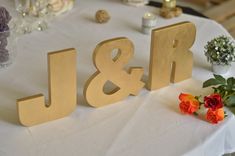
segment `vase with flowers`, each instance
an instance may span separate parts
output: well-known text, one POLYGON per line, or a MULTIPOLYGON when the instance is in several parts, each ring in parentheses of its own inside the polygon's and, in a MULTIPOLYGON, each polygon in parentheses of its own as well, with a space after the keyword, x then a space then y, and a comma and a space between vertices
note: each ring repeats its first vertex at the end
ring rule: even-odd
POLYGON ((10 25, 11 21, 11 17, 8 11, 4 7, 0 6, 0 69, 1 69, 5 68, 12 64, 14 59, 16 55, 16 36, 14 32, 14 31, 10 25))
POLYGON ((206 56, 208 61, 212 64, 212 71, 216 74, 224 74, 228 72, 231 66, 231 63, 235 61, 235 47, 234 43, 229 37, 225 36, 221 36, 217 37, 206 43, 208 44, 205 47, 205 56, 206 56))

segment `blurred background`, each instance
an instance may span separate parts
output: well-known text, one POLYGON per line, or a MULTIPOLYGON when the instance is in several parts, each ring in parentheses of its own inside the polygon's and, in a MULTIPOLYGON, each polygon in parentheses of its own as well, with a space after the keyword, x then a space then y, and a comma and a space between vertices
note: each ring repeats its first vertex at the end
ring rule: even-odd
MULTIPOLYGON (((190 7, 197 11, 214 20, 218 22, 224 26, 229 32, 234 39, 235 37, 235 0, 177 0, 177 5, 190 7)), ((162 0, 152 0, 158 2, 162 2, 162 0)))

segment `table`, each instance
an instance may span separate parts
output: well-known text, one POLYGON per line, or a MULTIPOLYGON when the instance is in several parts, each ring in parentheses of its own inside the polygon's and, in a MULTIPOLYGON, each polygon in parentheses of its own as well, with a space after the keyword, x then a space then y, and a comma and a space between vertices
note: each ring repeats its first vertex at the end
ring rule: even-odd
MULTIPOLYGON (((123 36, 128 37, 135 45, 135 56, 129 64, 131 66, 143 66, 147 77, 148 71, 150 47, 150 36, 141 33, 141 18, 146 11, 157 12, 156 8, 148 6, 137 8, 125 5, 119 0, 81 0, 76 3, 75 7, 71 12, 57 17, 51 21, 50 28, 43 32, 36 32, 20 37, 18 44, 18 54, 13 65, 0 73, 0 156, 79 156, 154 156, 158 155, 165 156, 216 156, 235 151, 235 118, 230 112, 227 118, 221 123, 217 125, 212 125, 195 117, 182 115, 178 109, 178 95, 182 92, 205 95, 211 92, 210 88, 201 90, 202 82, 213 76, 209 64, 203 54, 203 48, 206 42, 219 35, 229 35, 223 27, 214 21, 185 14, 177 18, 168 20, 158 17, 157 28, 182 21, 190 21, 196 24, 197 32, 196 41, 191 49, 194 55, 194 65, 192 78, 155 91, 149 91, 143 88, 137 97, 130 96, 126 100, 98 109, 87 106, 82 93, 85 82, 96 70, 92 63, 92 54, 96 45, 103 40, 123 36), (16 108, 16 99, 39 93, 43 93, 48 99, 47 82, 47 52, 63 49, 73 47, 77 49, 78 105, 75 111, 68 117, 47 123, 31 127, 24 127, 19 125, 16 108), (99 9, 105 9, 111 14, 111 20, 106 24, 97 24, 94 20, 95 12, 99 9)), ((0 0, 1 4, 13 12, 13 1, 0 0)), ((234 65, 232 65, 233 70, 225 76, 235 76, 234 65)))

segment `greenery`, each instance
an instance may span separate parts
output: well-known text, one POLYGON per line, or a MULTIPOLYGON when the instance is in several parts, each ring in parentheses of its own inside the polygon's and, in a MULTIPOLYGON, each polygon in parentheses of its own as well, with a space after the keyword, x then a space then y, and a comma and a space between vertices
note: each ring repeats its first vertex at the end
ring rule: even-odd
POLYGON ((235 60, 235 47, 234 42, 231 41, 229 37, 223 36, 219 36, 219 37, 212 39, 214 40, 209 41, 205 47, 205 56, 206 56, 208 61, 213 64, 224 65, 230 65, 232 61, 233 63, 235 60))
POLYGON ((208 80, 203 83, 203 88, 213 86, 212 88, 214 89, 214 93, 217 93, 221 95, 224 105, 230 107, 234 107, 235 105, 235 79, 234 77, 230 77, 227 79, 226 79, 220 75, 215 75, 214 73, 214 78, 212 78, 208 80))

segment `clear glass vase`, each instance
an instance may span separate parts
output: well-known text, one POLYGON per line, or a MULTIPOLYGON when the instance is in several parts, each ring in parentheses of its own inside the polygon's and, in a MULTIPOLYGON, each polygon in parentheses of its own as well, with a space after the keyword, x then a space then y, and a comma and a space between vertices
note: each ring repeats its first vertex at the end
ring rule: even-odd
POLYGON ((48 20, 51 16, 51 13, 49 9, 48 10, 49 0, 15 0, 15 5, 16 9, 19 14, 19 16, 18 18, 14 20, 14 25, 15 29, 18 34, 25 34, 30 33, 35 30, 42 31, 46 29, 47 29, 48 25, 47 24, 47 18, 48 20))
POLYGON ((13 32, 12 32, 9 30, 7 31, 0 32, 0 69, 5 68, 12 64, 14 59, 16 55, 16 48, 17 50, 16 45, 17 45, 16 42, 16 37, 13 32))

